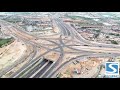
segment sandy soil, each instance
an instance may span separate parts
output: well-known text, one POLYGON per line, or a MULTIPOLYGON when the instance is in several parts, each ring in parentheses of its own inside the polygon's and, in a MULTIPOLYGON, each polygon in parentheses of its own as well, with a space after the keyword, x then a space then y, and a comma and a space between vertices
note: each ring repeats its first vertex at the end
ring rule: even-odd
POLYGON ((31 40, 33 41, 40 44, 52 44, 53 46, 53 43, 49 41, 42 39, 38 39, 40 40, 31 40))
POLYGON ((59 33, 60 31, 57 25, 55 24, 57 23, 53 23, 53 27, 54 27, 53 31, 56 33, 59 33))
POLYGON ((12 64, 22 56, 23 56, 24 53, 26 49, 26 46, 21 44, 23 44, 23 43, 15 41, 14 42, 6 47, 1 48, 0 51, 0 69, 5 68, 7 66, 11 65, 12 64))
POLYGON ((60 54, 54 51, 52 51, 50 52, 44 56, 45 58, 49 60, 54 61, 58 60, 58 59, 60 55, 60 54))
POLYGON ((105 74, 105 68, 102 68, 99 74, 99 75, 104 76, 105 74))
POLYGON ((60 72, 62 76, 60 77, 65 78, 90 78, 97 73, 98 69, 97 67, 104 61, 108 60, 108 58, 90 58, 89 60, 80 62, 81 63, 74 64, 72 63, 64 68, 62 68, 64 69, 60 71, 62 72, 60 72), (74 71, 76 68, 79 72, 79 74, 75 73, 74 71))
POLYGON ((120 56, 118 57, 116 57, 115 61, 120 63, 120 56))
POLYGON ((75 57, 80 56, 81 53, 77 53, 75 54, 65 54, 63 60, 63 62, 61 63, 63 63, 70 60, 71 59, 75 57))
POLYGON ((25 58, 21 60, 23 61, 22 62, 16 66, 11 70, 4 75, 3 74, 2 78, 8 78, 14 73, 18 70, 31 59, 27 58, 30 56, 31 52, 33 52, 33 49, 31 45, 27 45, 27 47, 26 45, 27 49, 24 54, 25 55, 20 56, 25 58))

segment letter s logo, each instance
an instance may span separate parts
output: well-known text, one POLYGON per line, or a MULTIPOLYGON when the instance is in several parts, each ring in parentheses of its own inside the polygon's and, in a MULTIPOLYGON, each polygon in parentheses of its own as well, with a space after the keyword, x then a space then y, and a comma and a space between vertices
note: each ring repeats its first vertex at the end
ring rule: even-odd
POLYGON ((119 74, 119 63, 115 62, 106 62, 106 75, 114 75, 119 74))
POLYGON ((114 65, 118 65, 116 64, 109 64, 109 68, 113 70, 108 73, 116 73, 117 71, 115 67, 112 66, 114 65))

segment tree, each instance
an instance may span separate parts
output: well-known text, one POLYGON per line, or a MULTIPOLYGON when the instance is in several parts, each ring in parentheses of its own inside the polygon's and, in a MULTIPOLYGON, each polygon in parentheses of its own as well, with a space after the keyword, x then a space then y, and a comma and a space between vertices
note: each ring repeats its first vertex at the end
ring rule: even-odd
POLYGON ((111 40, 111 43, 114 44, 118 44, 118 42, 113 40, 111 40))
POLYGON ((99 32, 98 34, 96 34, 95 33, 94 38, 97 38, 99 36, 99 32))
POLYGON ((119 34, 116 34, 116 36, 119 36, 119 34))
POLYGON ((109 36, 106 36, 106 38, 109 38, 109 36))

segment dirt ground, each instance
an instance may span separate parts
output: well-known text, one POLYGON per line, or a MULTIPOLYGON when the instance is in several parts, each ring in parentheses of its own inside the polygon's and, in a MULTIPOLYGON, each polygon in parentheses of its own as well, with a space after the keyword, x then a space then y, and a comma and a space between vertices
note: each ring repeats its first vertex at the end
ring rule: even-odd
POLYGON ((75 63, 77 64, 73 63, 72 63, 64 68, 63 67, 63 71, 62 69, 60 73, 61 77, 62 78, 90 78, 95 75, 98 71, 98 66, 103 62, 108 60, 108 58, 90 58, 89 60, 80 62, 81 63, 75 63), (78 72, 77 74, 75 71, 76 69, 78 72))
POLYGON ((1 48, 0 49, 0 71, 3 67, 4 69, 7 65, 8 66, 12 64, 22 56, 23 56, 24 52, 25 54, 26 46, 22 44, 25 44, 20 42, 18 42, 17 40, 15 41, 11 44, 5 47, 1 48))
POLYGON ((58 52, 51 51, 51 52, 45 55, 44 57, 49 60, 54 61, 58 60, 60 55, 58 52))

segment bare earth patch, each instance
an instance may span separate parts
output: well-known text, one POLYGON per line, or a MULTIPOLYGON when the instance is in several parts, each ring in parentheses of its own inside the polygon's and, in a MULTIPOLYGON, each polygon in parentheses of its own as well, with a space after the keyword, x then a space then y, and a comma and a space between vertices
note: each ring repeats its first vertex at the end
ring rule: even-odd
POLYGON ((44 56, 45 58, 49 60, 54 61, 58 60, 58 59, 60 55, 58 52, 52 51, 50 52, 44 56))
POLYGON ((62 69, 59 75, 60 75, 60 78, 90 78, 94 76, 94 75, 98 73, 98 66, 103 62, 107 61, 109 58, 90 58, 89 60, 80 62, 81 63, 75 63, 77 64, 73 63, 69 64, 69 65, 62 69))
POLYGON ((1 48, 0 51, 0 69, 4 68, 10 65, 11 65, 22 56, 23 56, 24 53, 26 49, 26 46, 21 44, 24 44, 20 42, 14 41, 14 42, 6 47, 1 48))

